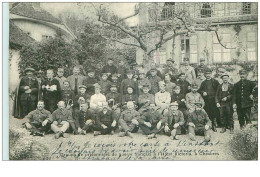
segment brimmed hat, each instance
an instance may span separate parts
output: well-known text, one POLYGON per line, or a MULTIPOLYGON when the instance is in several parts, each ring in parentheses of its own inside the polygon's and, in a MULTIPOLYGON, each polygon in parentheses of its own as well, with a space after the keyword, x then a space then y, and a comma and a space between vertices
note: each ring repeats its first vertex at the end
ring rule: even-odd
POLYGON ((35 70, 32 68, 26 68, 24 72, 26 73, 29 72, 33 72, 34 74, 35 70))
POLYGON ((247 71, 244 69, 243 69, 239 71, 239 74, 247 74, 247 71))
POLYGON ((117 85, 116 84, 112 84, 111 83, 110 88, 115 87, 117 88, 117 85))
POLYGON ((197 101, 193 104, 197 105, 201 105, 202 107, 202 102, 201 101, 197 101))
POLYGON ((204 72, 205 74, 208 73, 212 73, 212 69, 210 68, 206 68, 204 72))
POLYGON ((221 78, 225 77, 223 76, 228 76, 229 78, 229 74, 227 73, 225 73, 221 75, 221 78))
POLYGON ((191 86, 191 88, 196 89, 198 89, 198 85, 195 83, 194 82, 191 86))
POLYGON ((94 85, 95 89, 99 88, 100 90, 101 88, 101 86, 97 83, 95 84, 94 85))

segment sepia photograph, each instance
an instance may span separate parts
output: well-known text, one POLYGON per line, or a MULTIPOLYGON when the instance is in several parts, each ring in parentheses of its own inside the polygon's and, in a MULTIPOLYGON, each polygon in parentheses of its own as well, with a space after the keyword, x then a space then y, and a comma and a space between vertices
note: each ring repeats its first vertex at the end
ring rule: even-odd
POLYGON ((9 160, 16 161, 24 160, 51 161, 242 161, 258 161, 258 2, 236 2, 231 2, 29 2, 9 2, 9 42, 8 47, 9 75, 8 100, 2 104, 9 104, 9 160))

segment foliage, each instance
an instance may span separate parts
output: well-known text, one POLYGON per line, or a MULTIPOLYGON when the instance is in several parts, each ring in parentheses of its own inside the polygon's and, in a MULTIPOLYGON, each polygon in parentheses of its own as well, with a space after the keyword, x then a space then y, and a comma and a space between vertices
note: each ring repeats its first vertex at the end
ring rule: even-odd
POLYGON ((49 150, 43 145, 36 141, 33 141, 29 134, 29 132, 25 130, 27 129, 15 128, 10 128, 9 135, 9 159, 12 160, 41 160, 45 159, 48 155, 49 150))
POLYGON ((257 125, 251 125, 253 126, 248 126, 244 129, 234 134, 234 135, 230 141, 229 144, 230 149, 233 156, 238 160, 257 160, 258 158, 258 132, 257 125))

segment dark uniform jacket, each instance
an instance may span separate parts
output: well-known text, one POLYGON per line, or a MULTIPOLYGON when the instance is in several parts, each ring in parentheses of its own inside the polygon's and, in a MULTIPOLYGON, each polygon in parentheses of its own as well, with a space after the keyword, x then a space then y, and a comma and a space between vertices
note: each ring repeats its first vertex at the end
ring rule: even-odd
POLYGON ((208 93, 207 94, 206 98, 215 98, 218 86, 219 86, 219 82, 215 79, 211 78, 210 80, 204 80, 201 84, 200 89, 198 91, 204 98, 203 93, 204 92, 208 93), (211 85, 211 86, 209 85, 210 83, 211 85))
POLYGON ((106 99, 110 107, 112 107, 114 105, 118 104, 119 107, 121 104, 121 95, 119 93, 115 92, 116 93, 111 92, 106 95, 106 99), (114 104, 111 100, 111 102, 108 100, 113 99, 114 99, 114 104))
POLYGON ((184 80, 178 79, 176 83, 176 85, 179 85, 180 87, 180 93, 184 94, 185 95, 190 91, 189 86, 190 88, 190 83, 188 81, 184 80))
POLYGON ((185 106, 185 102, 181 101, 182 100, 184 99, 185 101, 185 95, 181 93, 177 94, 174 92, 173 93, 171 97, 171 102, 177 102, 179 106, 178 105, 179 109, 179 110, 183 111, 187 109, 186 104, 185 106))
POLYGON ((19 90, 20 96, 20 100, 23 101, 30 99, 32 101, 37 101, 38 99, 38 90, 39 92, 38 87, 39 89, 38 80, 35 78, 33 78, 23 77, 20 82, 19 90), (25 86, 29 86, 31 90, 31 93, 25 93, 26 90, 24 88, 25 86))
POLYGON ((228 84, 228 89, 227 91, 223 91, 222 87, 223 85, 224 84, 220 84, 218 87, 216 95, 216 103, 219 103, 221 107, 222 106, 231 106, 233 93, 233 85, 229 83, 228 84), (227 100, 226 101, 222 101, 223 97, 224 99, 226 96, 227 100))
POLYGON ((91 120, 95 121, 95 117, 92 116, 89 111, 83 112, 85 111, 80 110, 76 110, 75 113, 75 123, 77 128, 80 128, 78 127, 83 128, 85 124, 85 123, 87 120, 91 120))
POLYGON ((46 80, 42 82, 42 87, 44 84, 46 88, 47 85, 50 86, 56 85, 54 86, 56 86, 56 90, 54 91, 48 91, 45 87, 43 90, 42 88, 43 96, 43 100, 55 100, 53 101, 58 102, 61 98, 61 88, 58 80, 54 78, 51 80, 46 79, 46 80))
POLYGON ((128 101, 132 101, 135 103, 133 104, 138 104, 138 99, 137 95, 133 94, 125 94, 127 95, 123 95, 122 98, 122 105, 126 104, 128 101))
POLYGON ((162 116, 158 111, 154 110, 147 110, 149 111, 142 113, 144 114, 140 116, 142 117, 137 121, 141 124, 143 124, 145 122, 150 122, 152 125, 152 127, 156 126, 159 121, 162 120, 163 117, 162 116))
POLYGON ((137 84, 137 82, 131 79, 127 79, 129 78, 125 79, 124 79, 121 84, 120 91, 121 95, 127 94, 128 93, 127 90, 128 86, 131 86, 133 89, 133 93, 136 94, 137 94, 138 89, 137 84))
POLYGON ((251 95, 256 84, 253 82, 248 80, 244 80, 244 81, 241 80, 235 84, 234 87, 234 91, 233 96, 234 94, 233 100, 233 104, 237 104, 237 107, 240 108, 245 108, 252 107, 253 105, 253 100, 251 100, 249 96, 251 95))
POLYGON ((84 94, 79 93, 79 94, 75 96, 74 103, 74 107, 79 107, 79 98, 82 97, 84 98, 86 103, 89 103, 90 101, 90 97, 91 97, 88 93, 84 92, 86 93, 84 94))
POLYGON ((153 94, 157 93, 158 91, 159 93, 159 83, 162 79, 158 76, 153 76, 155 77, 150 76, 149 79, 149 80, 151 84, 151 91, 149 91, 153 94))
POLYGON ((103 110, 99 112, 97 116, 96 121, 97 126, 101 127, 102 124, 107 125, 105 126, 110 127, 112 123, 115 119, 115 116, 114 118, 111 110, 107 110, 106 114, 104 114, 103 110))
POLYGON ((87 88, 86 92, 91 95, 95 93, 95 89, 94 84, 98 83, 97 79, 94 77, 85 77, 87 78, 83 81, 83 85, 87 86, 87 88))
POLYGON ((174 112, 170 110, 165 114, 164 118, 165 122, 165 126, 167 126, 171 129, 172 129, 175 123, 179 123, 179 125, 183 125, 185 123, 183 113, 179 110, 176 111, 176 114, 172 113, 174 112))
POLYGON ((53 121, 57 121, 59 125, 62 121, 68 121, 72 120, 72 112, 64 108, 64 109, 62 112, 59 108, 57 109, 52 113, 53 121))
POLYGON ((201 129, 199 128, 203 129, 202 128, 204 129, 205 125, 209 125, 211 128, 211 124, 212 125, 210 120, 206 112, 207 111, 202 110, 198 112, 194 111, 193 112, 189 114, 187 123, 188 123, 192 122, 195 126, 195 129, 201 129))
POLYGON ((51 112, 48 112, 50 111, 44 109, 40 111, 41 110, 36 109, 36 110, 30 112, 25 118, 26 119, 30 120, 29 121, 29 123, 40 124, 47 119, 48 119, 49 122, 52 122, 53 118, 52 120, 52 116, 51 112))

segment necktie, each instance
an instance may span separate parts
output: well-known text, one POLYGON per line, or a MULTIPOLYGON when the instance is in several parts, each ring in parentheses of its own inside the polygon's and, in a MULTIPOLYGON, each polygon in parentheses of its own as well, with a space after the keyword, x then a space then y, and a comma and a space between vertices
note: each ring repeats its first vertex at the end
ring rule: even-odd
POLYGON ((78 79, 79 78, 75 77, 75 86, 74 91, 77 96, 78 91, 77 93, 78 83, 78 79))

